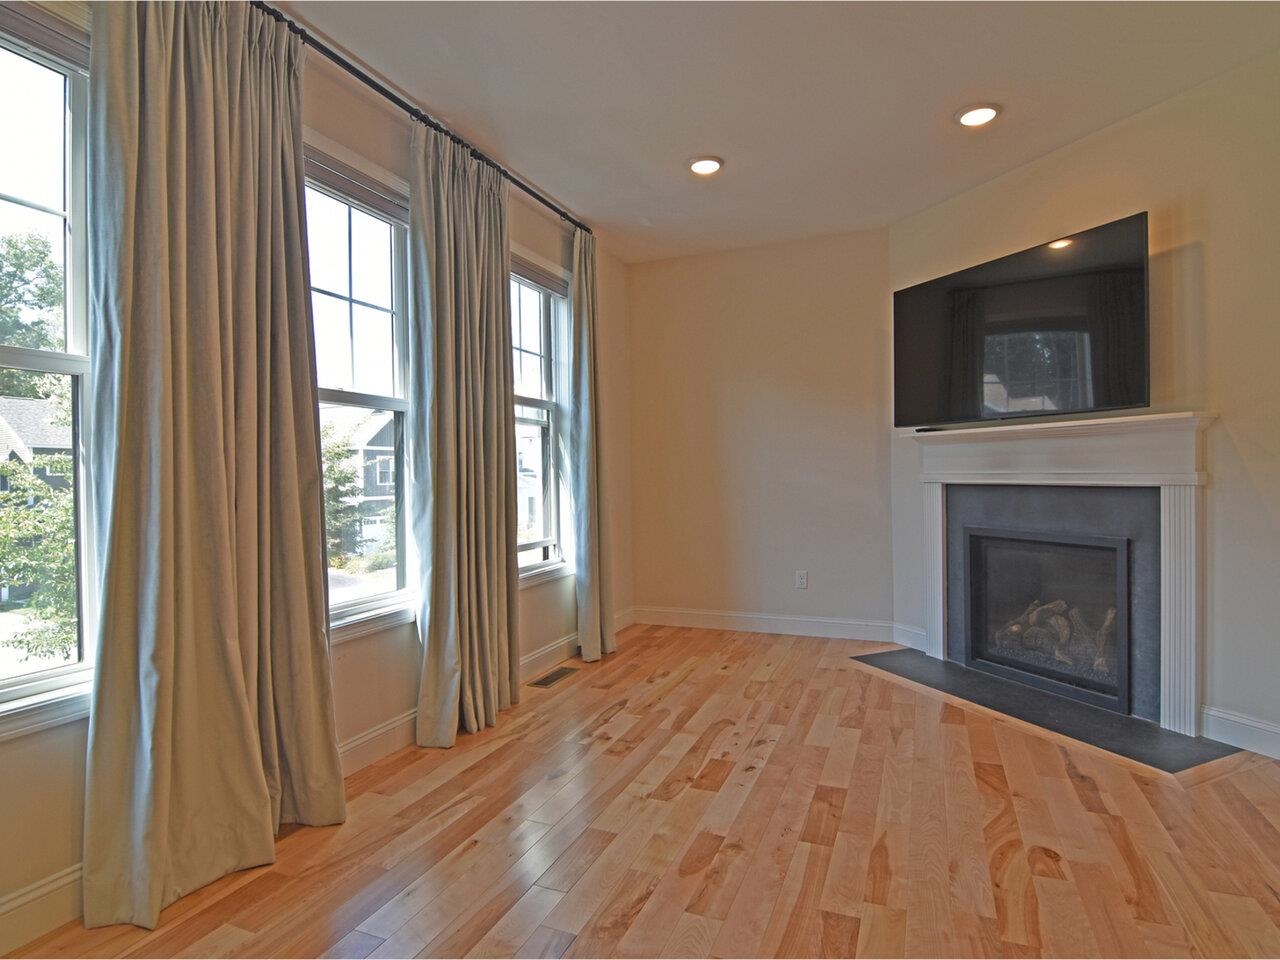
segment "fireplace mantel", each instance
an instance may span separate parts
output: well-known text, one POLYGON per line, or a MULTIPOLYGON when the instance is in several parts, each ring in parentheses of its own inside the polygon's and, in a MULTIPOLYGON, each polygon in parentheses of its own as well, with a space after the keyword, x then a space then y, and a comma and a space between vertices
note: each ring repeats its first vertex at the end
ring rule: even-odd
POLYGON ((950 483, 1089 484, 1155 486, 1170 484, 1204 484, 1207 479, 1203 463, 1202 431, 1215 419, 1212 414, 1187 412, 1052 422, 1033 422, 977 428, 917 432, 910 434, 922 447, 922 481, 950 483))
POLYGON ((964 429, 905 432, 921 445, 921 480, 924 492, 926 615, 924 652, 939 659, 945 656, 946 550, 945 486, 949 484, 1047 484, 1088 486, 1157 486, 1161 493, 1161 726, 1190 736, 1198 733, 1200 696, 1201 572, 1201 487, 1209 481, 1204 459, 1203 432, 1216 417, 1200 411, 1048 422, 1042 421, 964 429))

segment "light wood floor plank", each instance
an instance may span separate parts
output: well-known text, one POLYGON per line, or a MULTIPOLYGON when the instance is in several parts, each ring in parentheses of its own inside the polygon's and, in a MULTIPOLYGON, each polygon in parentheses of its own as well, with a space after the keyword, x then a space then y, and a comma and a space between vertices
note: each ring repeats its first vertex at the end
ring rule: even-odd
POLYGON ((1280 762, 1245 752, 1172 776, 850 661, 851 654, 891 649, 885 644, 638 625, 621 634, 620 651, 546 689, 530 688, 496 728, 460 738, 453 751, 406 748, 347 778, 349 820, 337 827, 282 829, 274 864, 223 878, 164 909, 158 929, 64 927, 18 950, 17 956, 83 957, 232 956, 404 957, 1011 956, 1274 956, 1280 954, 1280 762))

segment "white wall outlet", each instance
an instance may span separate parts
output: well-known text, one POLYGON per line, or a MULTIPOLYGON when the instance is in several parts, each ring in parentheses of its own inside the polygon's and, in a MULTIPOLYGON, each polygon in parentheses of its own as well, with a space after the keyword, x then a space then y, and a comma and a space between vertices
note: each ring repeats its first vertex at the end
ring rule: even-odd
POLYGON ((807 570, 795 570, 795 589, 807 589, 808 585, 808 574, 807 570))

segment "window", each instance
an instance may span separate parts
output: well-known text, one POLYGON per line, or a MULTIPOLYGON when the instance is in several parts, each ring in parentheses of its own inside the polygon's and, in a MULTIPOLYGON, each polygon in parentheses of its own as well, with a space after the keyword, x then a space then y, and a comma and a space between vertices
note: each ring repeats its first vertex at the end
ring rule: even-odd
POLYGON ((82 610, 91 608, 85 593, 92 579, 83 574, 83 559, 89 555, 81 493, 83 489, 80 412, 83 378, 88 374, 84 159, 87 80, 68 66, 0 38, 0 89, 23 94, 0 98, 0 126, 11 138, 0 152, 0 703, 21 700, 86 680, 91 658, 87 655, 82 610))
POLYGON ((517 273, 511 280, 511 304, 515 397, 517 533, 518 565, 523 572, 562 560, 559 530, 559 486, 556 455, 558 430, 554 368, 555 331, 565 308, 565 299, 540 284, 517 273))
POLYGON ((404 395, 404 332, 405 225, 314 182, 305 189, 319 396, 330 609, 334 620, 352 620, 398 601, 406 583, 403 496, 403 418, 408 407, 404 395))
POLYGON ((1018 411, 1080 410, 1091 406, 1093 397, 1090 361, 1090 334, 1082 329, 1054 328, 1038 324, 1033 328, 985 334, 983 346, 983 408, 986 416, 1018 411))

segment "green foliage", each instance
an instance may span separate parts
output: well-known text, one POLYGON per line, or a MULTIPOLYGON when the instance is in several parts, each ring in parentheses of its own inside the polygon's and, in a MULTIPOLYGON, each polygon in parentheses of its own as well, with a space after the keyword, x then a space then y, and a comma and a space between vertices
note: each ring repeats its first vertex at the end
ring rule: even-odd
MULTIPOLYGON (((78 646, 78 616, 75 501, 72 480, 74 465, 69 454, 39 455, 29 464, 13 458, 0 462, 0 583, 26 596, 20 601, 27 623, 4 642, 24 653, 25 658, 72 657, 78 646)), ((62 267, 53 260, 49 241, 36 233, 0 236, 0 344, 37 349, 62 349, 64 275, 62 267)), ((54 400, 58 409, 55 422, 69 425, 72 416, 68 377, 0 368, 0 395, 54 400)))
POLYGON ((372 547, 367 547, 363 554, 350 560, 349 568, 355 573, 371 573, 395 568, 398 561, 397 537, 394 528, 390 528, 372 547))
MULTIPOLYGON (((47 239, 37 234, 0 235, 0 344, 37 349, 63 349, 64 270, 52 257, 52 250, 47 239)), ((23 371, 0 369, 0 394, 19 397, 39 397, 49 395, 48 377, 23 371)))
POLYGON ((338 570, 348 566, 359 548, 360 530, 359 498, 362 491, 357 467, 351 463, 350 438, 339 434, 329 425, 321 430, 322 461, 326 528, 326 542, 329 566, 338 570))
POLYGON ((23 651, 26 657, 72 656, 77 648, 76 512, 71 478, 73 466, 70 454, 38 455, 30 465, 12 459, 0 463, 0 522, 0 582, 11 587, 28 587, 33 591, 23 607, 30 618, 29 624, 7 640, 7 644, 23 651), (41 474, 52 478, 51 484, 41 474))

